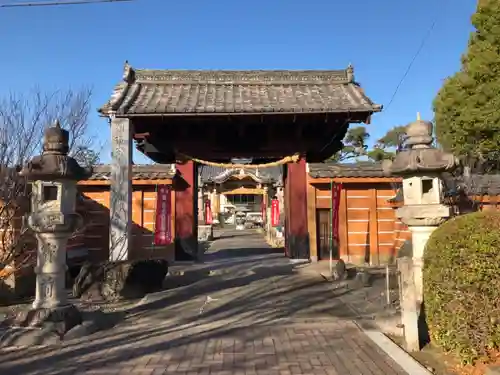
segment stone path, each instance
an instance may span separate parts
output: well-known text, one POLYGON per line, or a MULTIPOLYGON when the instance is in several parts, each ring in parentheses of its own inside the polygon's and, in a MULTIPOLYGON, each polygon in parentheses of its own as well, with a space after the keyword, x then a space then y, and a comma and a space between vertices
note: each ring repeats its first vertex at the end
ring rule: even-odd
POLYGON ((258 375, 329 374, 390 375, 406 373, 369 340, 351 320, 352 314, 318 277, 297 275, 282 254, 268 248, 261 235, 254 232, 223 231, 220 239, 214 241, 202 266, 210 270, 212 275, 199 280, 187 279, 175 288, 150 295, 131 311, 127 319, 115 328, 92 336, 85 340, 65 343, 60 347, 0 350, 0 375, 111 374, 167 374, 258 375))

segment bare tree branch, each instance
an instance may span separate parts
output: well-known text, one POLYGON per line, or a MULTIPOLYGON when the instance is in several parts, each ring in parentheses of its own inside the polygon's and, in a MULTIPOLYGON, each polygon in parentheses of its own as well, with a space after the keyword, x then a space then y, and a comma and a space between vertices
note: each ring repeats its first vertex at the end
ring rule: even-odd
POLYGON ((94 141, 90 132, 88 119, 91 107, 90 102, 92 91, 87 89, 46 92, 37 87, 27 94, 12 93, 4 98, 0 98, 0 279, 10 273, 5 272, 6 267, 12 267, 16 269, 32 265, 34 258, 33 250, 35 245, 32 237, 22 218, 29 208, 31 197, 29 187, 24 178, 19 177, 18 172, 19 167, 25 164, 34 156, 41 153, 42 147, 43 133, 46 127, 51 126, 57 118, 62 127, 69 131, 70 141, 70 155, 86 164, 96 163, 98 154, 94 149, 94 141), (85 161, 85 157, 91 157, 92 160, 85 161))

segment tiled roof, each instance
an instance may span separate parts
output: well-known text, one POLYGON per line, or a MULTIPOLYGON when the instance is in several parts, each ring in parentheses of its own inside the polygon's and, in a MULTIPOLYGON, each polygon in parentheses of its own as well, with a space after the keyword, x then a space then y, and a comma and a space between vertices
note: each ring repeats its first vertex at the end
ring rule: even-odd
POLYGON ((315 71, 222 71, 143 70, 134 69, 126 63, 122 82, 116 86, 112 98, 98 111, 104 115, 114 112, 119 115, 158 114, 219 113, 223 114, 244 113, 259 113, 280 112, 284 113, 339 112, 380 112, 382 107, 373 103, 354 80, 352 66, 345 70, 315 71))
MULTIPOLYGON (((464 191, 469 196, 493 196, 500 195, 500 174, 486 175, 472 174, 469 183, 466 183, 462 177, 458 177, 452 176, 448 173, 443 175, 445 188, 444 195, 450 197, 456 196, 460 190, 464 191)), ((393 203, 403 203, 404 200, 402 188, 399 188, 395 196, 388 200, 393 203)))
MULTIPOLYGON (((170 179, 174 177, 175 173, 175 169, 172 169, 171 165, 132 165, 133 180, 151 180, 170 179)), ((93 168, 93 175, 88 179, 93 180, 109 180, 111 173, 111 165, 98 165, 93 168)))
POLYGON ((343 163, 324 162, 322 163, 309 163, 309 175, 313 178, 339 178, 382 177, 389 177, 383 173, 382 163, 376 162, 343 163))
POLYGON ((454 192, 461 188, 469 195, 488 195, 492 196, 496 195, 500 195, 500 174, 472 174, 470 178, 470 182, 464 181, 463 177, 451 177, 445 178, 446 187, 450 192, 454 192))
MULTIPOLYGON (((220 167, 206 166, 204 165, 200 167, 200 175, 202 183, 214 182, 217 183, 222 183, 233 174, 239 174, 241 169, 229 169, 220 167)), ((276 167, 272 167, 260 169, 243 169, 243 173, 254 177, 258 181, 262 183, 280 183, 282 176, 282 168, 278 166, 276 167)))

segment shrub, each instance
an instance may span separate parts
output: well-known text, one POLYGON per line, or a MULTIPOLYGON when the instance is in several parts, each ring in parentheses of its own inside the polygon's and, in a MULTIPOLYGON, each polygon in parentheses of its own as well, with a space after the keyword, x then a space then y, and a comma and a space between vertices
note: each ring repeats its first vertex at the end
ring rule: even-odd
POLYGON ((486 360, 492 349, 498 349, 500 342, 500 213, 492 212, 476 212, 454 218, 441 226, 432 234, 424 252, 423 282, 425 311, 431 340, 446 351, 453 352, 465 363, 472 363, 479 359, 486 360))

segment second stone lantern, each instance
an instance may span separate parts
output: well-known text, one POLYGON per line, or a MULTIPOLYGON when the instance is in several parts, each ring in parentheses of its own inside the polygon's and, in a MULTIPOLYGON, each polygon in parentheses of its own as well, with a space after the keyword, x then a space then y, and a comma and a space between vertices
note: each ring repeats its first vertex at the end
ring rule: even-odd
POLYGON ((433 147, 433 127, 431 122, 421 120, 419 114, 416 121, 408 125, 406 132, 406 141, 407 149, 398 153, 393 162, 385 162, 384 169, 386 173, 395 176, 401 176, 403 180, 403 189, 404 205, 398 209, 396 215, 403 223, 407 225, 412 235, 412 245, 413 251, 412 255, 416 294, 418 305, 423 301, 422 278, 423 255, 425 246, 432 232, 452 215, 452 208, 444 204, 444 183, 441 176, 445 172, 450 172, 459 166, 459 161, 455 156, 433 147))

